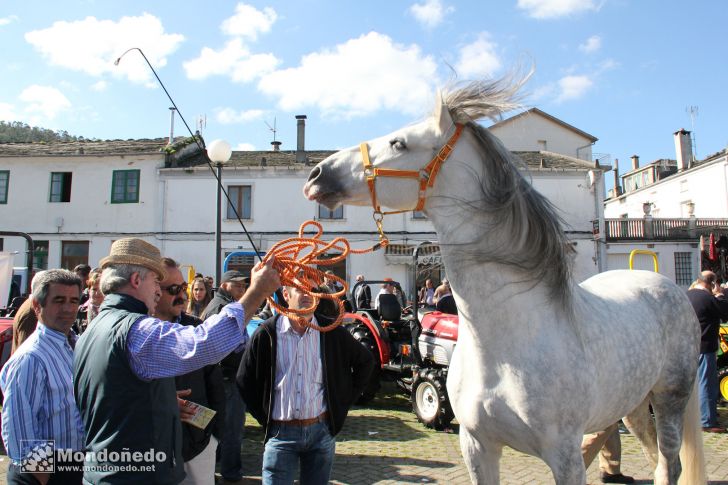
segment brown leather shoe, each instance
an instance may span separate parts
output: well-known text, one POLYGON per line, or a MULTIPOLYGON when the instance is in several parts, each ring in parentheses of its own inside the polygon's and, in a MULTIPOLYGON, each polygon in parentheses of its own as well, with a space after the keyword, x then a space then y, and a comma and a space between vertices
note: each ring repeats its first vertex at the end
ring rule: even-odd
POLYGON ((717 427, 704 427, 702 428, 704 432, 711 433, 725 433, 728 431, 724 428, 719 427, 715 426, 717 427))
POLYGON ((633 477, 624 475, 622 473, 616 474, 610 474, 602 471, 601 478, 602 483, 632 484, 635 481, 633 477))

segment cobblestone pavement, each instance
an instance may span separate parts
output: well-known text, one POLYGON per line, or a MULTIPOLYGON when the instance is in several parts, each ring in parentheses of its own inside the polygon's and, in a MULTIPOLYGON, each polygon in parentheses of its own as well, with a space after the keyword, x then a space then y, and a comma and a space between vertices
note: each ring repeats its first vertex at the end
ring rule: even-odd
MULTIPOLYGON (((334 484, 397 484, 404 483, 435 484, 470 484, 469 478, 460 454, 457 432, 436 432, 423 427, 412 412, 408 400, 387 387, 373 403, 366 407, 356 407, 350 413, 343 430, 337 438, 336 456, 331 478, 334 484)), ((501 463, 501 483, 505 485, 553 484, 553 478, 547 466, 537 459, 506 448, 501 463)), ((710 483, 728 485, 728 434, 721 435, 704 433, 706 463, 710 483)), ((240 484, 259 484, 262 456, 262 430, 248 414, 243 452, 243 460, 246 476, 240 484)), ((622 469, 625 474, 632 475, 642 484, 652 483, 652 473, 635 438, 628 434, 622 434, 622 469)), ((588 482, 594 484, 600 484, 596 459, 588 471, 588 482)), ((4 484, 8 457, 0 456, 0 484, 4 484)), ((728 425, 728 409, 720 408, 723 426, 728 425)))

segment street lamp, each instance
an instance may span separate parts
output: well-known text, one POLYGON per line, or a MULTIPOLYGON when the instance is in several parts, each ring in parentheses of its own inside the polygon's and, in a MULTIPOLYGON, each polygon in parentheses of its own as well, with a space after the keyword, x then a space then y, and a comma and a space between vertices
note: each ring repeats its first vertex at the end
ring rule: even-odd
POLYGON ((227 162, 231 157, 232 151, 229 143, 220 139, 216 139, 209 144, 206 149, 208 157, 215 165, 217 169, 217 194, 216 217, 215 248, 215 285, 219 286, 221 277, 221 216, 222 172, 223 164, 227 162))

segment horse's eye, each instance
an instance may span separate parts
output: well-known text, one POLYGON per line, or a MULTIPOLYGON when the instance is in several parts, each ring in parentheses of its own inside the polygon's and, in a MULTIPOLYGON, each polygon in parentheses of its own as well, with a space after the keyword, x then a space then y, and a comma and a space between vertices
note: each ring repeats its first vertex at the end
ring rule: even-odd
POLYGON ((407 147, 405 141, 401 138, 396 138, 389 141, 390 145, 393 149, 398 150, 405 150, 407 147))

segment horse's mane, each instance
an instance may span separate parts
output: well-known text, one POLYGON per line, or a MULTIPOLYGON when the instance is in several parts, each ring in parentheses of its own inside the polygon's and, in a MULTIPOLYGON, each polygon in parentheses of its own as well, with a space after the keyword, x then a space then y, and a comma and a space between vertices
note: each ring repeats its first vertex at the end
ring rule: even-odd
POLYGON ((484 239, 491 230, 506 235, 507 244, 486 246, 477 243, 466 250, 470 256, 482 262, 495 262, 512 266, 522 270, 527 279, 536 282, 543 281, 550 287, 550 295, 566 305, 571 301, 573 250, 562 228, 563 221, 550 201, 534 189, 522 174, 525 164, 505 148, 499 140, 475 121, 486 117, 496 119, 504 112, 519 106, 517 100, 518 92, 525 79, 515 83, 508 79, 492 82, 476 81, 454 91, 442 94, 442 102, 455 122, 465 124, 476 139, 485 171, 480 184, 482 191, 482 200, 461 204, 476 213, 488 213, 488 223, 483 232, 484 239))

